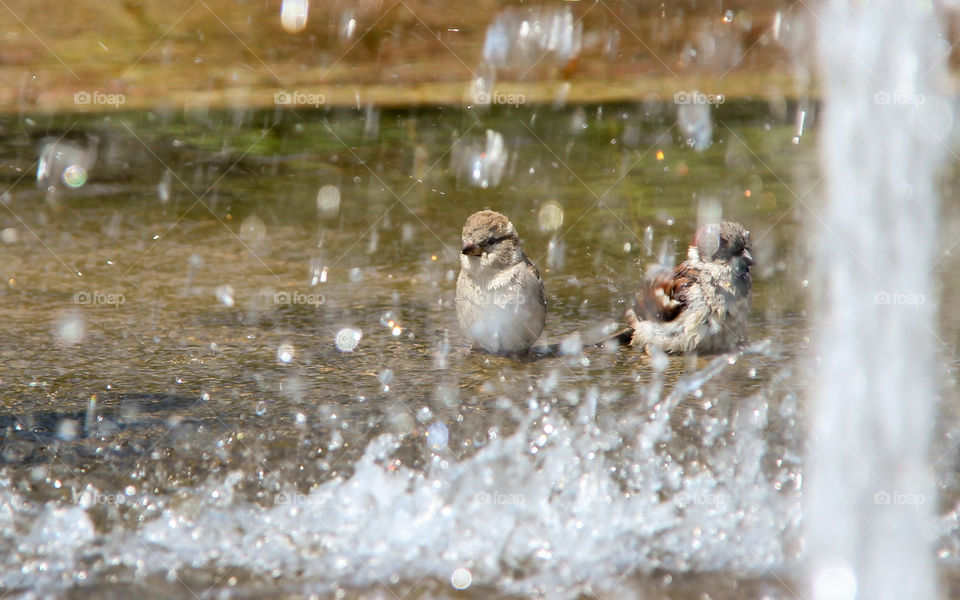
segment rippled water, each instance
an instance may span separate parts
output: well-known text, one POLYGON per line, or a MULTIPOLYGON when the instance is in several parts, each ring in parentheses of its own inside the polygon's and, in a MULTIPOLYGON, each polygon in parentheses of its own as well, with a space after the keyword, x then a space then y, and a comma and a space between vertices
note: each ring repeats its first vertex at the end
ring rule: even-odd
POLYGON ((812 129, 796 139, 796 106, 739 101, 711 109, 707 140, 676 125, 675 107, 663 104, 402 111, 346 110, 204 113, 120 113, 110 117, 36 116, 5 122, 0 173, 7 189, 0 218, 2 421, 0 455, 0 587, 17 592, 175 596, 296 594, 427 597, 547 594, 562 597, 659 593, 680 597, 792 596, 799 542, 804 393, 819 367, 809 353, 803 202, 818 194, 812 129), (662 256, 677 259, 703 215, 739 220, 752 231, 757 261, 750 348, 739 355, 653 360, 626 349, 536 360, 506 359, 468 351, 453 310, 459 231, 467 215, 486 206, 509 214, 544 277, 549 307, 546 335, 553 340, 616 322, 647 264, 662 256), (37 161, 51 143, 92 160, 84 184, 72 177, 36 181, 37 161))

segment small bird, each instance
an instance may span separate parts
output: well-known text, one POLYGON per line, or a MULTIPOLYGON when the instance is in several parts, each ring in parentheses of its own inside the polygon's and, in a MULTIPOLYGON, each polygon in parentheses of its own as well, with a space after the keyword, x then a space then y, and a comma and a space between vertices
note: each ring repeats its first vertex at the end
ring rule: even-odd
POLYGON ((704 225, 698 229, 688 249, 687 258, 672 270, 663 268, 649 276, 637 294, 634 305, 624 313, 628 328, 610 337, 649 352, 655 348, 668 353, 705 352, 720 352, 729 350, 745 342, 751 295, 751 279, 750 268, 754 263, 749 232, 737 223, 725 221, 718 224, 704 225))
POLYGON ((457 282, 456 303, 458 317, 461 328, 478 346, 494 354, 525 354, 539 337, 544 328, 546 316, 546 302, 542 279, 538 270, 522 251, 519 237, 514 226, 505 215, 485 209, 468 217, 462 230, 461 269, 457 282))

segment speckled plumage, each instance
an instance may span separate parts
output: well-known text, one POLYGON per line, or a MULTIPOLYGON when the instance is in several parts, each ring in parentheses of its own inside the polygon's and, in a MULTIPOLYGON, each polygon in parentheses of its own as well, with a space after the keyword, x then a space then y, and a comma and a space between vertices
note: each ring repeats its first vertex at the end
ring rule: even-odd
POLYGON ((626 311, 625 318, 632 331, 629 345, 643 348, 648 352, 654 348, 670 353, 729 351, 747 340, 747 322, 750 310, 751 282, 750 267, 753 263, 749 232, 735 222, 722 222, 701 227, 695 235, 686 259, 672 270, 665 270, 648 278, 637 295, 635 305, 626 311))
POLYGON ((461 269, 457 282, 456 305, 461 329, 478 346, 494 354, 514 354, 526 352, 538 339, 545 325, 546 305, 543 283, 538 270, 522 251, 516 229, 506 216, 493 211, 485 210, 473 214, 467 219, 462 232, 461 269))

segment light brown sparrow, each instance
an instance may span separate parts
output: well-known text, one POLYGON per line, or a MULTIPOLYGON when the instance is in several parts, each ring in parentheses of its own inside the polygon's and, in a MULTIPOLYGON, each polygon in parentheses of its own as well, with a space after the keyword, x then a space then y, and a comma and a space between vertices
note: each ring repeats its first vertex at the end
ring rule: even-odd
POLYGON ((483 210, 468 217, 462 231, 461 270, 457 281, 456 306, 460 326, 476 345, 494 354, 517 354, 527 352, 539 337, 545 325, 546 305, 543 283, 538 270, 522 251, 518 234, 508 218, 494 211, 483 210))
POLYGON ((687 259, 671 270, 663 268, 649 275, 638 293, 633 306, 626 311, 625 318, 629 328, 611 337, 649 352, 655 348, 668 353, 703 352, 720 352, 730 350, 746 341, 751 294, 751 279, 750 268, 754 263, 749 232, 737 223, 726 221, 699 227, 688 250, 687 259))

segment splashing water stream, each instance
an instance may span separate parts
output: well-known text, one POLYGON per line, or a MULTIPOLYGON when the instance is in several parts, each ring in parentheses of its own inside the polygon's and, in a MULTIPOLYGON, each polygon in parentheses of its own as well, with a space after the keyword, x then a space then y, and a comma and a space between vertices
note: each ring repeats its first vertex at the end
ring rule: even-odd
POLYGON ((936 587, 930 529, 935 502, 928 456, 935 397, 932 276, 938 204, 935 179, 946 147, 938 137, 949 128, 949 109, 933 91, 944 72, 933 10, 918 3, 850 3, 838 0, 825 4, 819 35, 819 54, 825 100, 821 154, 827 193, 826 213, 816 226, 825 297, 820 326, 821 376, 815 396, 805 504, 806 527, 815 598, 934 598, 936 587))

